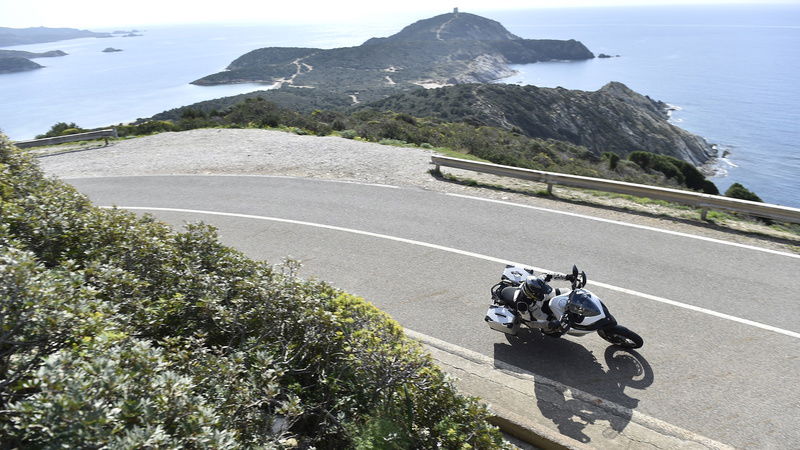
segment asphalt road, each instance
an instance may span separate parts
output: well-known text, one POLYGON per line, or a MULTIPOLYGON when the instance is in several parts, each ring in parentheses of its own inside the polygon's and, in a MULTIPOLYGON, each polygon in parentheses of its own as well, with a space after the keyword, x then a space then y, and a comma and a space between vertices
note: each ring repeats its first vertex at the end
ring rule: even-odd
MULTIPOLYGON (((276 263, 288 256, 304 261, 302 276, 320 278, 349 292, 365 297, 399 321, 403 326, 524 369, 715 440, 739 448, 790 448, 800 443, 800 396, 796 385, 800 371, 800 295, 797 289, 800 260, 796 255, 781 254, 584 217, 415 189, 278 177, 156 176, 67 180, 99 205, 174 210, 144 210, 167 222, 202 221, 218 226, 222 240, 256 258, 276 263), (645 346, 637 352, 616 353, 597 335, 551 339, 531 333, 512 339, 489 329, 482 320, 489 302, 489 288, 498 280, 505 260, 566 273, 574 263, 589 276, 589 289, 602 298, 619 322, 643 335, 645 346)), ((558 407, 544 413, 559 425, 560 431, 581 441, 582 428, 592 417, 560 417, 558 407)))

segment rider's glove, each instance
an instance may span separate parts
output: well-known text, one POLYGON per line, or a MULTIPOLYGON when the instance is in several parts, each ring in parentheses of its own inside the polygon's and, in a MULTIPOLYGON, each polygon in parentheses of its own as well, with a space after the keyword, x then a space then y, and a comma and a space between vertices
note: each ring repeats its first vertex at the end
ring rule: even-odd
POLYGON ((566 333, 570 328, 570 322, 569 317, 565 314, 564 314, 559 322, 559 326, 558 330, 562 333, 566 333))

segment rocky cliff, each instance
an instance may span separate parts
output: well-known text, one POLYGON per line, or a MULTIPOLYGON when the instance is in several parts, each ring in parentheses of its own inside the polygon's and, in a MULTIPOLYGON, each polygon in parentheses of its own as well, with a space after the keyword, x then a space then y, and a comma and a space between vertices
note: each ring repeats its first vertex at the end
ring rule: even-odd
POLYGON ((431 91, 420 91, 393 96, 369 105, 374 108, 408 113, 414 116, 436 116, 448 121, 461 121, 518 131, 531 137, 561 140, 587 147, 598 155, 604 152, 613 152, 623 156, 635 151, 645 151, 668 155, 699 165, 715 156, 715 151, 704 139, 669 123, 665 103, 653 100, 630 89, 622 83, 613 82, 594 92, 512 85, 465 85, 448 87, 431 91))

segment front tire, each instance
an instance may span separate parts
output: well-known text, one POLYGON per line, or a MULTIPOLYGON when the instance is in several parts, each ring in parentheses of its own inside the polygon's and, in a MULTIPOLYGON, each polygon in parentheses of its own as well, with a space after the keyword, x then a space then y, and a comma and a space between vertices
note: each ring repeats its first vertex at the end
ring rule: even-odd
POLYGON ((643 339, 636 333, 622 326, 617 325, 603 329, 598 330, 598 334, 605 340, 620 347, 631 349, 636 349, 643 346, 643 339))

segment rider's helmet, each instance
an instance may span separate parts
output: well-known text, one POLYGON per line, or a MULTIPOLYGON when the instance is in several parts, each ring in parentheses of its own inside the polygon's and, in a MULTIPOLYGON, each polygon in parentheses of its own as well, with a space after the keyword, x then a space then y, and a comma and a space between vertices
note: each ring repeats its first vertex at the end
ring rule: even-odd
POLYGON ((530 276, 526 279, 522 286, 522 290, 525 295, 532 300, 539 301, 543 300, 546 296, 552 292, 552 288, 539 278, 530 276))

